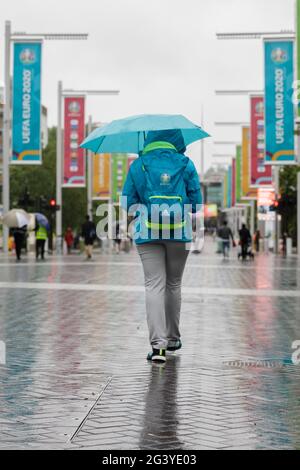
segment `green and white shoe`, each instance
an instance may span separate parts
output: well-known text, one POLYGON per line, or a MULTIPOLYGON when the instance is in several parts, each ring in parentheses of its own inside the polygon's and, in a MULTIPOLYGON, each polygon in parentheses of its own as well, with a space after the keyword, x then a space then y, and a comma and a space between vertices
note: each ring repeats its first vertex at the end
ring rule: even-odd
POLYGON ((166 350, 164 349, 157 349, 153 348, 151 353, 150 351, 148 354, 147 359, 149 361, 160 363, 165 363, 166 361, 166 350))
POLYGON ((182 343, 180 339, 177 340, 171 341, 169 341, 167 349, 167 351, 172 352, 176 351, 182 348, 182 343))

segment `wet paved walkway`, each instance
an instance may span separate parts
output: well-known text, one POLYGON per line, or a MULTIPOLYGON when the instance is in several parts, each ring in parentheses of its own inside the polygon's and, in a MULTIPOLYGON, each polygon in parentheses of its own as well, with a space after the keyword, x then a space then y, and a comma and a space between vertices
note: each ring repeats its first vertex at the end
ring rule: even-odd
POLYGON ((0 257, 0 341, 6 342, 6 364, 0 365, 0 449, 67 449, 71 448, 102 449, 293 449, 300 449, 300 366, 292 363, 292 343, 300 338, 300 265, 296 258, 284 259, 262 254, 252 263, 239 263, 235 256, 225 263, 214 252, 214 247, 208 242, 202 255, 190 255, 184 279, 182 314, 182 336, 184 347, 178 354, 172 355, 164 368, 149 364, 144 360, 148 349, 141 267, 136 254, 98 255, 89 263, 76 256, 49 259, 43 263, 29 258, 18 264, 11 258, 0 257))

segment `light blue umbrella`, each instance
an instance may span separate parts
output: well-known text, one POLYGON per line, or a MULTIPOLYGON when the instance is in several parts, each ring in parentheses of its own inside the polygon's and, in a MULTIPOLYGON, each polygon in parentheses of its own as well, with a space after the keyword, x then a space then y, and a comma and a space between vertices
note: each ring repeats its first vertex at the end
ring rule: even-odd
POLYGON ((46 216, 40 213, 35 213, 34 216, 35 214, 37 224, 46 228, 47 231, 51 230, 50 229, 50 225, 48 220, 46 216))
POLYGON ((143 150, 148 131, 167 130, 171 130, 176 129, 181 130, 184 141, 186 146, 196 141, 210 136, 201 127, 196 125, 181 115, 139 115, 117 120, 115 120, 101 128, 94 130, 84 141, 81 145, 82 148, 88 149, 96 153, 139 153, 143 150))

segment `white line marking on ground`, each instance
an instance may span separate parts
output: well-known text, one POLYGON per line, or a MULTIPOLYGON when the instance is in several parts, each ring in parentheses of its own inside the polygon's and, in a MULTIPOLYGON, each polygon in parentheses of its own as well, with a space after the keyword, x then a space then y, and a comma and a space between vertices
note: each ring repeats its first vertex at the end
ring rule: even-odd
MULTIPOLYGON (((36 262, 14 263, 0 263, 0 268, 3 267, 37 267, 48 266, 52 267, 56 266, 60 267, 66 267, 81 266, 85 267, 106 266, 115 266, 119 267, 126 266, 138 267, 142 267, 140 262, 119 261, 121 262, 113 261, 102 261, 98 262, 94 261, 89 262, 79 261, 69 262, 57 261, 59 262, 53 261, 55 262, 43 262, 34 263, 36 262)), ((259 269, 260 271, 264 269, 272 271, 300 271, 300 267, 278 267, 267 264, 265 265, 249 265, 251 264, 242 265, 230 264, 230 261, 227 261, 225 265, 222 261, 220 264, 210 264, 198 263, 200 264, 187 263, 186 268, 197 269, 219 269, 224 270, 228 269, 247 270, 255 270, 259 269)))
MULTIPOLYGON (((130 292, 137 293, 144 292, 144 286, 140 285, 123 285, 101 284, 85 284, 63 283, 24 282, 0 282, 0 289, 26 289, 49 290, 91 291, 99 291, 130 292)), ((263 289, 243 289, 221 288, 197 287, 183 287, 182 290, 183 294, 191 294, 209 296, 235 296, 276 297, 285 297, 300 298, 300 291, 263 289)))

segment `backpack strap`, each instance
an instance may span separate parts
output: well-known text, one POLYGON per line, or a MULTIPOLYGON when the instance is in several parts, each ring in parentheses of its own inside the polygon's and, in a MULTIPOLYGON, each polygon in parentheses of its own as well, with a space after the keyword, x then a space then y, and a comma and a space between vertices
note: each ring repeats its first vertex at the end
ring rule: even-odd
POLYGON ((148 188, 152 193, 153 191, 153 187, 152 183, 150 179, 149 173, 146 167, 143 157, 143 155, 142 154, 139 158, 141 159, 142 167, 142 169, 145 175, 146 181, 146 185, 147 183, 148 188))

